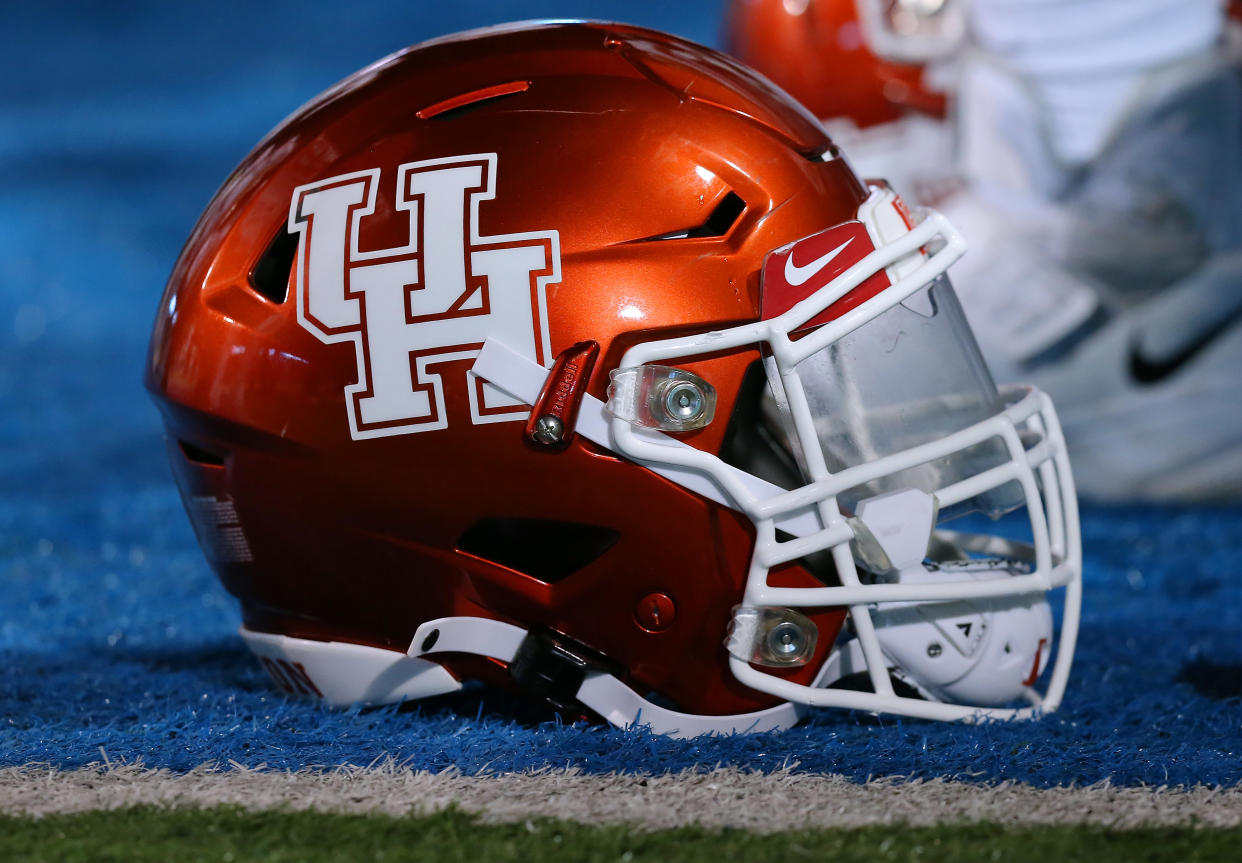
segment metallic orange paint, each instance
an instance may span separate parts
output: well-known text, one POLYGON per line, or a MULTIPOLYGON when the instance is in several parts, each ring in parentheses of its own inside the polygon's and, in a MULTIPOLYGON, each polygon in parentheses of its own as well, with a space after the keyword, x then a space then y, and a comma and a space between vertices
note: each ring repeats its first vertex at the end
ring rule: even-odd
POLYGON ((877 55, 866 42, 855 0, 732 0, 726 13, 725 40, 729 51, 773 80, 821 118, 848 117, 860 128, 891 122, 911 110, 935 116, 945 115, 946 94, 927 83, 923 65, 898 62, 877 55))
MULTIPOLYGON (((408 240, 408 213, 393 208, 397 166, 415 160, 494 152, 498 160, 496 196, 479 208, 480 230, 489 235, 540 229, 559 230, 563 278, 546 291, 552 352, 589 339, 602 347, 587 390, 600 399, 623 350, 638 341, 758 320, 760 270, 768 251, 854 217, 867 192, 809 113, 725 55, 652 31, 618 25, 567 23, 494 29, 416 46, 360 71, 304 107, 262 141, 225 182, 197 224, 169 279, 151 340, 145 380, 164 417, 174 473, 184 498, 231 499, 249 543, 252 559, 211 561, 253 630, 405 650, 420 622, 447 615, 474 615, 562 632, 618 662, 636 692, 658 692, 687 712, 719 714, 757 709, 773 701, 738 684, 727 672, 724 640, 732 606, 741 598, 754 539, 750 521, 580 438, 561 453, 542 452, 527 441, 521 421, 472 425, 464 386, 445 386, 448 429, 353 441, 342 390, 358 377, 352 344, 324 344, 298 325, 292 278, 287 301, 277 304, 254 291, 248 281, 259 258, 286 225, 294 187, 345 173, 380 168, 376 213, 361 220, 361 249, 390 248, 408 240), (458 550, 458 539, 480 518, 517 517, 591 523, 620 533, 612 549, 563 581, 548 583, 458 550), (730 191, 745 200, 745 211, 724 236, 643 241, 700 225, 730 191), (676 621, 656 632, 635 627, 635 602, 654 593, 676 604, 676 621)), ((720 392, 716 423, 683 439, 702 450, 718 451, 744 371, 760 354, 752 349, 685 364, 720 392)), ((812 664, 789 675, 803 683, 821 662, 845 616, 839 608, 815 613, 822 648, 812 664)), ((469 360, 444 364, 445 381, 465 375, 469 360)), ((818 584, 796 566, 784 577, 792 584, 818 584)), ((458 674, 473 673, 469 662, 448 660, 458 674)))

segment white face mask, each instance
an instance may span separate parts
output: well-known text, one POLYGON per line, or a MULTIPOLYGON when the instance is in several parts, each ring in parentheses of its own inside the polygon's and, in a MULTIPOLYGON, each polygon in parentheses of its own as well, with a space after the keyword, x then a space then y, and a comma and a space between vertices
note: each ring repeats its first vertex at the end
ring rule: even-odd
POLYGON ((763 318, 757 323, 633 346, 621 359, 621 371, 637 381, 662 364, 758 344, 764 352, 770 387, 768 416, 777 420, 774 435, 801 468, 795 487, 782 490, 713 455, 670 440, 616 405, 611 406, 610 445, 616 451, 748 515, 756 527, 756 545, 727 644, 731 671, 742 684, 798 705, 849 707, 940 719, 1009 718, 1055 708, 1063 693, 1073 653, 1080 597, 1081 555, 1073 487, 1056 416, 1047 397, 1028 389, 996 390, 944 273, 965 245, 941 215, 929 212, 918 224, 888 188, 876 188, 857 218, 770 252, 763 268, 763 318), (809 687, 763 669, 809 663, 818 633, 805 611, 828 607, 848 607, 851 636, 837 642, 809 687), (945 517, 977 510, 994 517, 1025 506, 1030 542, 1016 542, 984 525, 974 534, 939 528, 945 517), (823 587, 788 588, 769 583, 769 574, 783 563, 818 557, 823 587), (1034 686, 1051 654, 1051 615, 1045 595, 1064 587, 1065 615, 1053 673, 1042 695, 1034 686), (864 673, 873 691, 830 688, 833 681, 864 673), (915 689, 923 698, 897 694, 893 678, 915 689), (1018 697, 1030 706, 1009 706, 1018 697))

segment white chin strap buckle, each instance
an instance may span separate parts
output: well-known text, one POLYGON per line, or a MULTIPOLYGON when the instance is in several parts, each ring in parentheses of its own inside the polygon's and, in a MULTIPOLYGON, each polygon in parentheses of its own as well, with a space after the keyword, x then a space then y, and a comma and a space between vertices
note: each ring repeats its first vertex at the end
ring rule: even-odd
POLYGON ((685 714, 651 703, 580 652, 551 638, 542 638, 517 626, 484 618, 450 617, 428 621, 419 627, 410 645, 409 656, 421 658, 439 652, 457 652, 489 657, 505 663, 524 687, 562 706, 573 699, 619 728, 646 728, 653 733, 684 738, 707 734, 755 733, 792 727, 802 716, 799 708, 787 702, 753 713, 718 716, 685 714))

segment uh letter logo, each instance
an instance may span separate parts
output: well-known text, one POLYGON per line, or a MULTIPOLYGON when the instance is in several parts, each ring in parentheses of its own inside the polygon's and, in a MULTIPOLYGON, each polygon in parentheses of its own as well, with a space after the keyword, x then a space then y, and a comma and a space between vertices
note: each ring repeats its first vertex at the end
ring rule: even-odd
MULTIPOLYGON (((559 236, 555 230, 482 237, 479 232, 479 202, 494 199, 497 155, 488 153, 414 162, 399 166, 395 207, 409 216, 409 241, 405 246, 375 251, 359 250, 360 222, 374 212, 380 169, 342 175, 296 188, 292 197, 288 230, 300 233, 296 281, 298 322, 325 343, 352 341, 357 352, 358 382, 344 388, 351 435, 356 440, 447 428, 443 379, 433 368, 437 363, 474 358, 489 334, 546 367, 551 361, 545 293, 547 285, 560 280, 559 236)), ((458 384, 467 388, 472 420, 475 424, 525 419, 528 408, 470 373, 458 384)))

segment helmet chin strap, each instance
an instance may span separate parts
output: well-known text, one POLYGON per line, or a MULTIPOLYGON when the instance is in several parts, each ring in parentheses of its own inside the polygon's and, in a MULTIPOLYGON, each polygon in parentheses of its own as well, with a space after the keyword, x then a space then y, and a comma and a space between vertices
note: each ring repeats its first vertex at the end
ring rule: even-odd
MULTIPOLYGON (((613 675, 599 670, 584 669, 581 682, 571 694, 576 700, 619 728, 645 727, 654 733, 681 738, 707 734, 755 733, 791 727, 801 719, 802 708, 788 702, 760 711, 750 713, 719 716, 686 714, 665 708, 644 698, 613 675)), ((428 621, 420 626, 412 641, 408 656, 417 659, 439 652, 469 653, 502 661, 512 668, 530 633, 520 627, 491 619, 472 617, 449 617, 428 621)))
MULTIPOLYGON (((910 686, 928 701, 998 706, 1020 698, 1034 704, 1039 703, 1030 688, 1045 667, 1052 642, 1052 614, 1044 596, 1031 594, 1004 599, 962 600, 938 603, 894 603, 870 613, 889 674, 910 686)), ((812 685, 825 689, 842 679, 868 670, 858 638, 839 642, 812 685)), ((1008 577, 1010 562, 988 559, 946 563, 938 569, 922 569, 923 579, 960 578, 973 573, 980 579, 1008 577)), ((916 579, 920 576, 910 571, 905 578, 916 579)))
MULTIPOLYGON (((240 628, 241 636, 277 685, 289 695, 318 698, 338 708, 356 704, 387 704, 430 697, 460 691, 464 685, 436 660, 434 654, 450 651, 488 657, 506 663, 513 674, 520 651, 539 640, 523 628, 495 620, 472 617, 449 617, 428 621, 418 628, 407 653, 345 642, 310 640, 240 628)), ((730 715, 697 715, 678 712, 650 702, 609 672, 585 665, 564 693, 619 728, 646 728, 653 733, 683 738, 706 734, 758 733, 792 727, 801 719, 807 708, 787 702, 756 712, 730 715)))
MULTIPOLYGON (((1003 598, 926 603, 895 602, 870 612, 889 674, 903 681, 930 701, 975 703, 984 706, 1005 704, 1021 696, 1031 700, 1027 687, 1039 676, 1052 640, 1052 614, 1042 593, 1003 598)), ((916 489, 905 489, 878 495, 860 502, 851 524, 857 537, 855 547, 865 566, 881 580, 905 583, 1007 577, 1016 569, 1026 569, 1034 550, 1009 540, 985 544, 985 552, 998 556, 970 559, 965 552, 981 550, 978 536, 934 531, 938 508, 935 496, 916 489), (934 543, 932 558, 946 556, 951 559, 924 564, 934 543)), ((858 638, 839 644, 813 684, 825 688, 841 679, 868 669, 858 638)))

